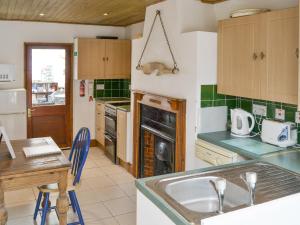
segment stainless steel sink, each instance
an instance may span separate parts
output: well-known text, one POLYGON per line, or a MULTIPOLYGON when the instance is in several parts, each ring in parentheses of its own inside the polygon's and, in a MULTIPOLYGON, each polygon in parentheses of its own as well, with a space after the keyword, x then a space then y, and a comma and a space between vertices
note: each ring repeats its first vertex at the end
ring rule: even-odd
POLYGON ((250 199, 250 196, 246 186, 240 178, 240 174, 247 172, 256 172, 258 176, 255 199, 255 205, 282 197, 300 192, 300 177, 299 175, 270 164, 262 163, 250 163, 217 170, 194 174, 178 176, 162 179, 157 179, 146 182, 146 185, 154 191, 179 213, 190 222, 196 224, 200 224, 201 220, 205 218, 217 215, 218 206, 219 202, 217 194, 210 180, 215 180, 219 178, 225 178, 227 182, 224 201, 224 213, 247 207, 250 199))
MULTIPOLYGON (((212 176, 205 177, 197 177, 189 179, 174 182, 166 185, 165 190, 166 194, 167 194, 177 202, 186 208, 193 211, 203 213, 213 213, 217 211, 219 203, 218 196, 214 188, 210 182, 211 181, 218 179, 218 177, 212 176)), ((224 207, 229 208, 233 208, 249 203, 249 196, 248 192, 244 189, 231 182, 227 182, 227 187, 225 192, 224 207)))

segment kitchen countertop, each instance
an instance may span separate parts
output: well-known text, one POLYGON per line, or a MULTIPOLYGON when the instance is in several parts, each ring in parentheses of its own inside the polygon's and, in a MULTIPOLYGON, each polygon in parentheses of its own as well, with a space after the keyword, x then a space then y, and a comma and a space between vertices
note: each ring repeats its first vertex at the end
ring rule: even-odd
MULTIPOLYGON (((232 136, 229 131, 219 131, 221 132, 216 132, 208 133, 198 134, 198 139, 200 139, 210 143, 221 147, 229 150, 249 159, 258 159, 266 156, 270 154, 274 154, 275 153, 258 154, 252 153, 254 152, 247 151, 241 148, 230 145, 223 142, 225 140, 240 139, 242 138, 232 136)), ((259 136, 255 136, 255 137, 248 138, 254 140, 256 141, 261 142, 262 142, 259 136)), ((288 150, 292 150, 295 148, 281 148, 284 149, 280 151, 280 152, 288 150)))
POLYGON ((120 110, 128 112, 130 112, 131 106, 129 105, 121 105, 123 106, 118 106, 117 109, 120 110))
POLYGON ((94 99, 96 100, 96 101, 105 103, 116 102, 126 102, 130 101, 130 98, 122 97, 99 97, 94 99))
MULTIPOLYGON (((233 164, 228 164, 220 166, 216 166, 188 171, 179 173, 176 173, 159 176, 140 179, 136 180, 136 186, 141 193, 142 193, 151 201, 162 211, 177 225, 190 225, 190 223, 159 196, 156 193, 146 186, 146 182, 155 179, 162 178, 175 177, 181 175, 185 175, 208 171, 223 168, 228 168, 234 165, 247 163, 252 162, 265 162, 279 166, 283 168, 300 174, 300 149, 292 148, 287 148, 281 151, 260 156, 229 145, 227 145, 221 141, 229 138, 233 138, 229 132, 214 132, 216 133, 203 134, 199 134, 198 138, 217 145, 235 152, 249 158, 249 160, 244 161, 233 164)), ((259 140, 259 137, 255 137, 254 140, 259 140)))
POLYGON ((95 98, 96 102, 99 102, 107 104, 108 103, 120 103, 124 102, 124 105, 118 106, 115 108, 128 112, 130 112, 131 107, 130 106, 130 98, 122 97, 98 97, 100 98, 95 98))

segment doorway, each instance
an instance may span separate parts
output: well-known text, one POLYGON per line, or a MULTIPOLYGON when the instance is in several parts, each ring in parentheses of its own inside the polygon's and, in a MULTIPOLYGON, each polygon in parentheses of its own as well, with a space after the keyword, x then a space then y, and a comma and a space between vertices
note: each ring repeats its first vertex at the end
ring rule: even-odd
POLYGON ((28 138, 45 137, 49 136, 62 148, 67 148, 71 146, 72 140, 72 113, 71 70, 72 44, 25 43, 25 79, 27 94, 27 134, 28 138))

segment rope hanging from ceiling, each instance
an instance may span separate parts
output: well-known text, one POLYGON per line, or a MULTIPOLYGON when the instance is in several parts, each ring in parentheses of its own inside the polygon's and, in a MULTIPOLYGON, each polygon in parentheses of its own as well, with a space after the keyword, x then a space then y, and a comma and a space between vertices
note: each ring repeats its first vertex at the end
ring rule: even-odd
POLYGON ((157 10, 147 38, 146 41, 145 45, 142 51, 140 58, 136 67, 137 70, 142 70, 146 74, 151 74, 153 71, 158 70, 158 75, 161 74, 165 74, 169 73, 175 74, 179 72, 179 69, 169 41, 165 27, 161 16, 161 11, 157 10), (173 62, 173 68, 169 68, 164 64, 159 62, 155 62, 149 63, 142 65, 142 61, 144 54, 149 42, 151 35, 152 35, 154 26, 157 19, 158 17, 162 27, 164 36, 168 46, 173 62))

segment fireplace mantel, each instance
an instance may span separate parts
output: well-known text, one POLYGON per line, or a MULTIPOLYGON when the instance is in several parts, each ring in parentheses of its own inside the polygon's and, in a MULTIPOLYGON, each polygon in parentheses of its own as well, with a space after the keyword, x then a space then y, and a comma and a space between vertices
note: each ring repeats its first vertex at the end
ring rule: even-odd
POLYGON ((133 174, 135 177, 139 177, 140 157, 140 135, 141 131, 140 127, 141 115, 141 104, 149 106, 171 112, 176 114, 176 134, 175 157, 175 172, 185 171, 185 150, 186 142, 185 144, 186 134, 186 100, 154 94, 142 91, 136 90, 132 92, 134 95, 133 134, 133 174))

